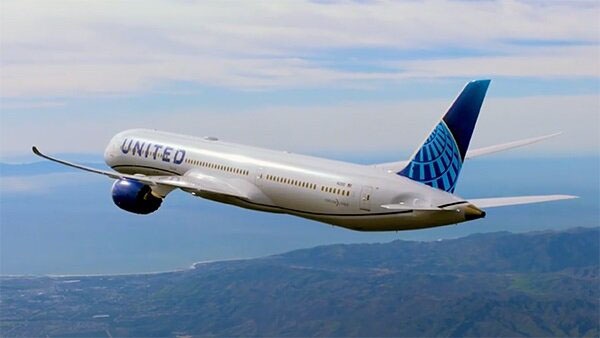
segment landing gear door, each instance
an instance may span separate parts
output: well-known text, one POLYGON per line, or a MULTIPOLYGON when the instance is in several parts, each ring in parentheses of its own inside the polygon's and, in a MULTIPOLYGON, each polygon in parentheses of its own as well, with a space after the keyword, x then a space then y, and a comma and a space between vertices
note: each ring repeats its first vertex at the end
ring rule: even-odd
POLYGON ((371 204, 372 194, 373 188, 370 186, 363 186, 361 190, 359 205, 360 209, 366 211, 370 211, 371 209, 371 204))

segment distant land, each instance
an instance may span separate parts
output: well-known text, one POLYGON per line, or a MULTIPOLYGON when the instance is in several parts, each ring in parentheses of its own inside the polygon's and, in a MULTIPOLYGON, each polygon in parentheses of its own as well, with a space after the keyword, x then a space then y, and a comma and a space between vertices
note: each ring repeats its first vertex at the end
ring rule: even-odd
POLYGON ((178 272, 116 276, 74 277, 2 277, 0 287, 0 336, 187 336, 369 336, 394 337, 417 336, 583 336, 596 337, 600 335, 600 227, 516 234, 503 232, 470 235, 464 238, 426 242, 396 240, 389 243, 330 245, 254 259, 196 264, 194 268, 178 272))

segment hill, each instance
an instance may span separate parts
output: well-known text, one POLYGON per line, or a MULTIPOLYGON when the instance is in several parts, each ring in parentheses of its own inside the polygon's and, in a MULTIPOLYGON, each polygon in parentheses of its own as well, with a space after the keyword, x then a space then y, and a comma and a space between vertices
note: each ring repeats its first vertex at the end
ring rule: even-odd
POLYGON ((176 335, 261 336, 600 336, 599 312, 600 308, 600 228, 578 228, 567 231, 514 234, 505 232, 473 235, 458 239, 429 242, 397 241, 379 244, 330 245, 256 259, 196 264, 194 270, 144 275, 69 277, 3 277, 0 292, 1 336, 171 336, 176 335))

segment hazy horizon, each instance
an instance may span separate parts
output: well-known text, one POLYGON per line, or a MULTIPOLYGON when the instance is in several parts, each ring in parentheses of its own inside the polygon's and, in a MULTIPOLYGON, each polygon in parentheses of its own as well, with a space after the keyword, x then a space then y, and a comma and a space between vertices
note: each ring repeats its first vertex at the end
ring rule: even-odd
POLYGON ((466 198, 557 193, 579 195, 576 200, 489 209, 486 219, 449 226, 411 231, 372 233, 357 232, 291 216, 257 212, 204 200, 179 191, 172 193, 157 212, 144 216, 130 214, 114 206, 110 197, 111 180, 101 176, 69 169, 50 162, 15 166, 12 176, 0 171, 0 242, 0 274, 93 274, 136 273, 182 269, 197 261, 256 257, 325 244, 340 243, 385 242, 397 239, 414 240, 432 240, 461 237, 472 233, 502 231, 520 232, 598 226, 600 214, 600 179, 597 174, 600 169, 600 157, 554 158, 496 158, 492 156, 468 161, 463 168, 456 193, 466 198))

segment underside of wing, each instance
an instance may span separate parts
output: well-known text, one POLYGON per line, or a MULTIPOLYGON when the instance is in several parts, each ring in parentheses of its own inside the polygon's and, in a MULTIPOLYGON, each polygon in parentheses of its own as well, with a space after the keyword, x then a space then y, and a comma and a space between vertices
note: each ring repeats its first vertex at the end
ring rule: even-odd
POLYGON ((526 196, 504 197, 490 198, 474 199, 470 199, 469 202, 476 206, 480 208, 486 208, 507 206, 525 204, 537 203, 570 199, 578 198, 577 196, 567 195, 540 195, 538 196, 526 196))

